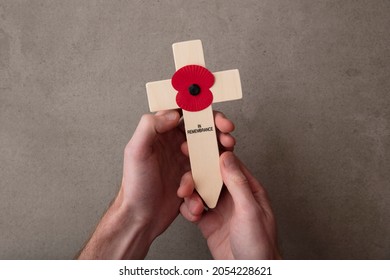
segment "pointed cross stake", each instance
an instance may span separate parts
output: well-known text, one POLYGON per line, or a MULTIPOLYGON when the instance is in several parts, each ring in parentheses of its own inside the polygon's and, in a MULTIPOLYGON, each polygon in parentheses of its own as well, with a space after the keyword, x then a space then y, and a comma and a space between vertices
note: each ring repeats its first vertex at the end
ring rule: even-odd
MULTIPOLYGON (((204 109, 195 111, 183 109, 183 115, 188 145, 191 168, 196 190, 202 198, 209 208, 214 208, 217 203, 223 183, 220 172, 219 161, 219 152, 213 115, 212 104, 204 109)), ((210 87, 213 103, 238 99, 242 98, 242 93, 239 73, 236 69, 212 73, 214 74, 214 84, 210 87)), ((179 92, 173 86, 170 79, 161 81, 147 83, 146 86, 150 110, 153 112, 162 110, 175 109, 179 108, 176 97, 179 92)), ((176 70, 178 70, 185 66, 194 65, 205 67, 202 44, 200 40, 182 42, 173 44, 173 51, 176 70)), ((197 85, 192 84, 188 90, 192 96, 205 94, 197 85)))

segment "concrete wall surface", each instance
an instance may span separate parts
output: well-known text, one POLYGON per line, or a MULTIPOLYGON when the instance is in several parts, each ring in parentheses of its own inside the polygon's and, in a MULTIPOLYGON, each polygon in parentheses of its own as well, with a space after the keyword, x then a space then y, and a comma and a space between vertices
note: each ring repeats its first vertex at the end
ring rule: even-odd
MULTIPOLYGON (((295 0, 242 0, 192 1, 178 0, 156 1, 59 1, 44 1, 0 0, 0 259, 72 259, 86 241, 117 192, 121 180, 123 151, 141 116, 148 111, 145 82, 171 78, 174 71, 171 43, 194 39, 202 39, 207 67, 213 71, 239 68, 244 96, 242 100, 216 104, 214 108, 222 111, 235 122, 236 153, 268 190, 277 220, 280 245, 284 259, 390 259, 390 0, 295 0)), ((179 217, 168 231, 156 240, 148 254, 147 259, 211 259, 206 244, 196 226, 179 217)))

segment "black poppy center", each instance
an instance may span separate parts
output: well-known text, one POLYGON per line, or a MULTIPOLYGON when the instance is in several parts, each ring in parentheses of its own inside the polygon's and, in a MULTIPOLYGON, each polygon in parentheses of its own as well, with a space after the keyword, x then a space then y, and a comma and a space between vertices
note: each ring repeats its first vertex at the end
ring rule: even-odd
POLYGON ((188 89, 190 94, 194 96, 198 95, 199 94, 201 90, 199 86, 200 85, 195 84, 191 84, 188 89))

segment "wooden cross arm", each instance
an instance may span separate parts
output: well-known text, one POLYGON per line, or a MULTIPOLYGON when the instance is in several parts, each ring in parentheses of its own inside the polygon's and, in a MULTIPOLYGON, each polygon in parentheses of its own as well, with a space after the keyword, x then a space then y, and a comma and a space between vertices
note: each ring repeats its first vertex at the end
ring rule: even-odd
POLYGON ((241 99, 242 97, 242 91, 240 77, 238 69, 232 69, 234 70, 229 70, 217 72, 213 73, 215 78, 215 83, 210 89, 213 94, 213 103, 241 99))
MULTIPOLYGON (((214 72, 215 81, 214 85, 210 89, 213 94, 213 103, 234 100, 242 98, 242 92, 239 72, 238 69, 224 71, 214 72)), ((154 112, 162 110, 177 109, 176 98, 177 91, 172 87, 170 78, 169 80, 150 82, 146 84, 146 88, 150 111, 154 112)))
POLYGON ((176 98, 177 91, 173 88, 171 84, 171 79, 153 82, 150 82, 146 84, 147 95, 150 111, 153 112, 164 110, 175 109, 179 108, 176 102, 176 98))

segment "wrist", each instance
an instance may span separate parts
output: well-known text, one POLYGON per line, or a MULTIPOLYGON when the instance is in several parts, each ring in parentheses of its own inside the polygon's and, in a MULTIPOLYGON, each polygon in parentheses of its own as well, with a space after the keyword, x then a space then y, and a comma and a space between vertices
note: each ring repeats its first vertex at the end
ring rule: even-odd
POLYGON ((146 255, 153 239, 150 235, 149 225, 146 223, 136 215, 136 211, 129 205, 125 204, 121 198, 121 191, 102 219, 91 238, 79 256, 80 259, 143 259, 146 255))

